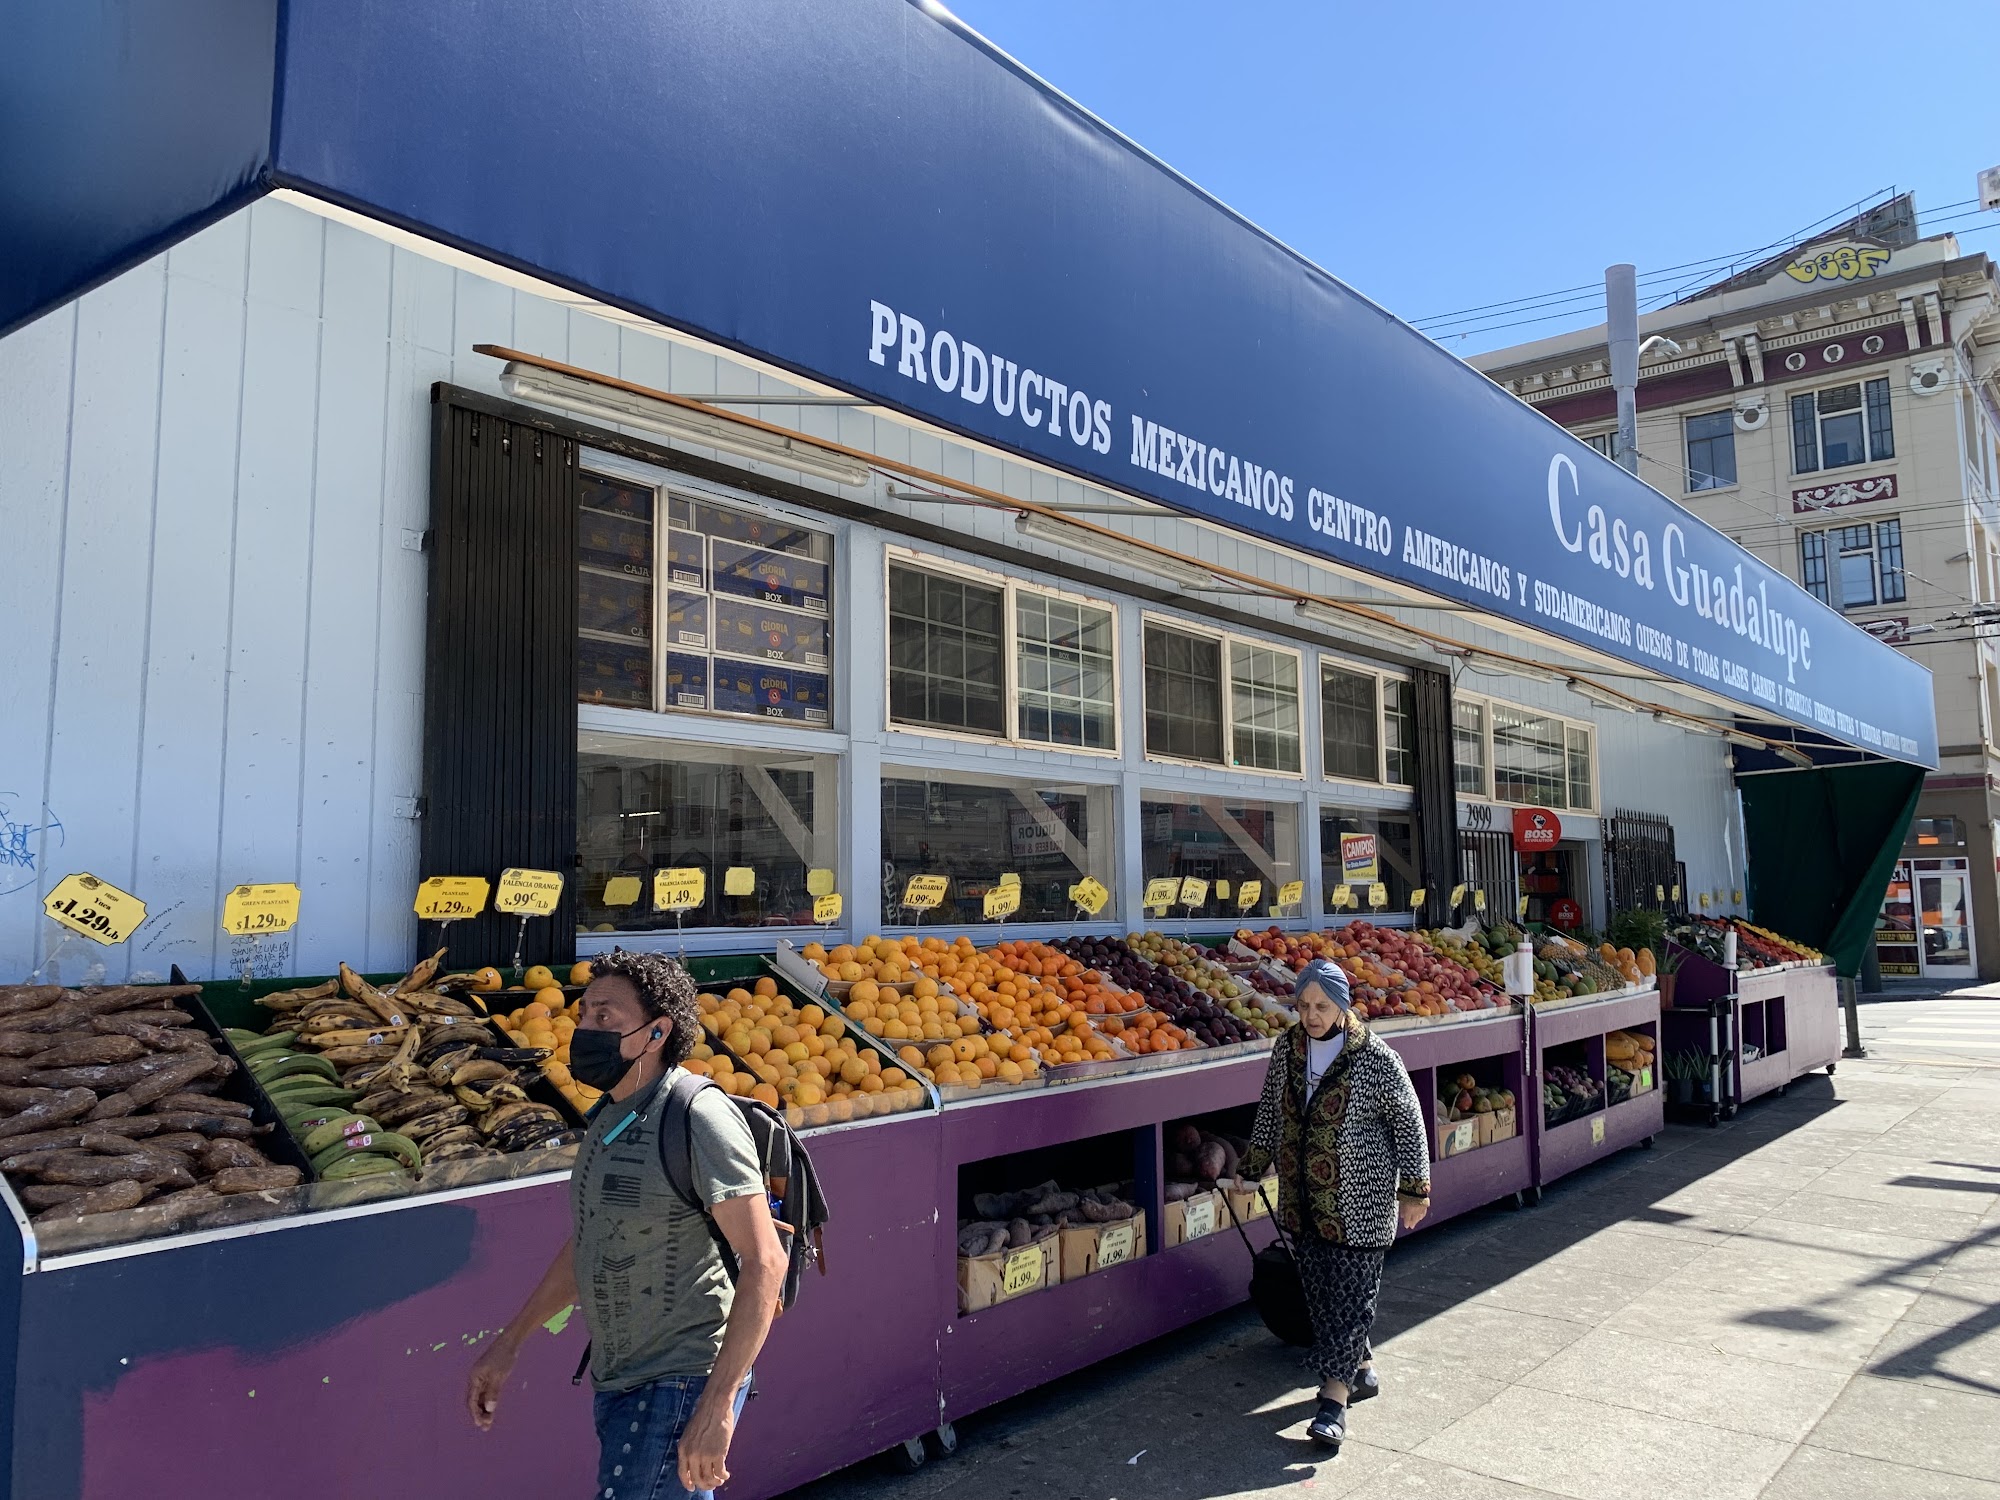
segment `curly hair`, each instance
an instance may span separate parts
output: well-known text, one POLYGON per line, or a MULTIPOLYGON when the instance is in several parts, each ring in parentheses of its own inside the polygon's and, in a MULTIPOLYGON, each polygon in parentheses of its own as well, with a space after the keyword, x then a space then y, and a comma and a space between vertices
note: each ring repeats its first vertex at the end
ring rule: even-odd
POLYGON ((688 972, 676 960, 660 952, 615 949, 590 960, 593 978, 616 976, 628 980, 637 989, 641 1003, 650 1015, 665 1018, 672 1023, 661 1053, 669 1066, 682 1063, 701 1039, 702 1031, 697 1005, 697 987, 688 972))

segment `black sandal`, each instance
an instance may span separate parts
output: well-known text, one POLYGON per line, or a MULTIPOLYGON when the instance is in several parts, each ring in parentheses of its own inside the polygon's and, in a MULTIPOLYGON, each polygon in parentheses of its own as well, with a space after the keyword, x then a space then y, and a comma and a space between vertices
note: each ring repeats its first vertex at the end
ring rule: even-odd
POLYGON ((1360 1370, 1350 1392, 1349 1404, 1355 1404, 1375 1397, 1381 1393, 1381 1385, 1378 1374, 1373 1367, 1369 1366, 1360 1370))
POLYGON ((1307 1434, 1312 1441, 1337 1453, 1346 1435, 1345 1422, 1345 1405, 1322 1396, 1319 1401, 1316 1415, 1308 1427, 1307 1434))

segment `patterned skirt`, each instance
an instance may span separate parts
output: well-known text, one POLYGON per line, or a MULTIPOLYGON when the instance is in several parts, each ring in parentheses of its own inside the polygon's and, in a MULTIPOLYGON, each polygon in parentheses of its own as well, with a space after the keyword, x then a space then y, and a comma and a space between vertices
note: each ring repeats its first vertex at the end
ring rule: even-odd
POLYGON ((1338 1381, 1353 1387, 1360 1366, 1370 1358, 1370 1334, 1375 1316, 1386 1253, 1383 1249, 1356 1249, 1329 1242, 1308 1232, 1293 1241, 1302 1286, 1316 1338, 1304 1361, 1324 1381, 1338 1381))

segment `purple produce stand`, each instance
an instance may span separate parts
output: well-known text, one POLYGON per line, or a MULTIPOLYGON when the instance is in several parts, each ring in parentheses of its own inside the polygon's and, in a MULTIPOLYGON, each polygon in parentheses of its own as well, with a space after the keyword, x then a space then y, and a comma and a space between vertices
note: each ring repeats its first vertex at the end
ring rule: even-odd
POLYGON ((1647 990, 1634 995, 1535 1008, 1531 1029, 1538 1062, 1531 1104, 1535 1141, 1535 1181, 1538 1188, 1625 1147, 1648 1142, 1664 1128, 1664 1101, 1658 1078, 1658 1049, 1661 1011, 1658 990, 1647 990), (1589 1070, 1599 1083, 1606 1082, 1605 1034, 1619 1030, 1651 1033, 1656 1043, 1655 1086, 1624 1101, 1554 1127, 1545 1126, 1540 1089, 1549 1048, 1582 1042, 1589 1070))
POLYGON ((1527 1115, 1535 1105, 1535 1090, 1530 1086, 1523 1008, 1515 1006, 1501 1012, 1385 1033, 1385 1038, 1403 1058, 1424 1109, 1433 1165, 1431 1211, 1421 1227, 1428 1227, 1500 1199, 1528 1192, 1535 1184, 1527 1115), (1515 1093, 1517 1126, 1516 1136, 1441 1159, 1433 1102, 1438 1096, 1438 1075, 1490 1059, 1502 1059, 1501 1086, 1515 1093))

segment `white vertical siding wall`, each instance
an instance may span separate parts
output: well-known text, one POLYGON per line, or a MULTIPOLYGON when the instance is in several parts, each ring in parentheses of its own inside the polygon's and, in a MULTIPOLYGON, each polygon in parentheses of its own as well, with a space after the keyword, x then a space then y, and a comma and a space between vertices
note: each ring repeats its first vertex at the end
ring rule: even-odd
MULTIPOLYGON (((471 345, 501 342, 661 388, 777 393, 791 389, 743 365, 442 263, 285 202, 265 200, 0 342, 0 515, 7 579, 0 601, 0 982, 34 971, 61 936, 41 914, 40 897, 67 872, 85 869, 143 895, 152 916, 132 944, 110 951, 74 942, 59 957, 60 978, 222 973, 244 962, 218 928, 222 895, 236 882, 296 880, 304 890, 303 925, 262 959, 272 972, 326 972, 338 959, 383 969, 406 961, 416 936, 408 901, 419 873, 411 800, 419 788, 425 557, 410 545, 428 524, 430 385, 438 379, 495 392, 499 367, 471 345)), ((839 727, 847 737, 849 911, 869 927, 879 766, 968 763, 1122 782, 1127 809, 1139 788, 1213 789, 1301 803, 1310 857, 1319 799, 1344 797, 1332 785, 1148 765, 1131 703, 1117 760, 952 746, 882 728, 879 603, 882 536, 837 526, 847 550, 839 727)), ((1720 749, 1627 715, 1603 715, 1547 686, 1476 679, 1467 687, 1599 721, 1603 802, 1672 814, 1695 888, 1742 884, 1722 855, 1732 799, 1720 749)), ((1107 499, 1103 492, 851 409, 767 407, 762 415, 1012 495, 1064 502, 1107 499)), ((1300 588, 1357 593, 1355 583, 1188 523, 1119 518, 1111 525, 1300 588)), ((997 511, 907 503, 900 509, 968 534, 1033 550, 997 511)), ((1125 692, 1139 682, 1137 604, 1122 600, 1125 692)), ((1307 745, 1317 746, 1316 667, 1304 659, 1307 745)), ((1287 636, 1290 609, 1233 598, 1287 636)), ((1144 574, 1105 564, 1102 594, 1144 574)), ((1512 644, 1459 621, 1470 639, 1512 644)), ((1137 868, 1119 872, 1135 904, 1137 868)), ((1301 871, 1316 893, 1317 860, 1301 871)))

